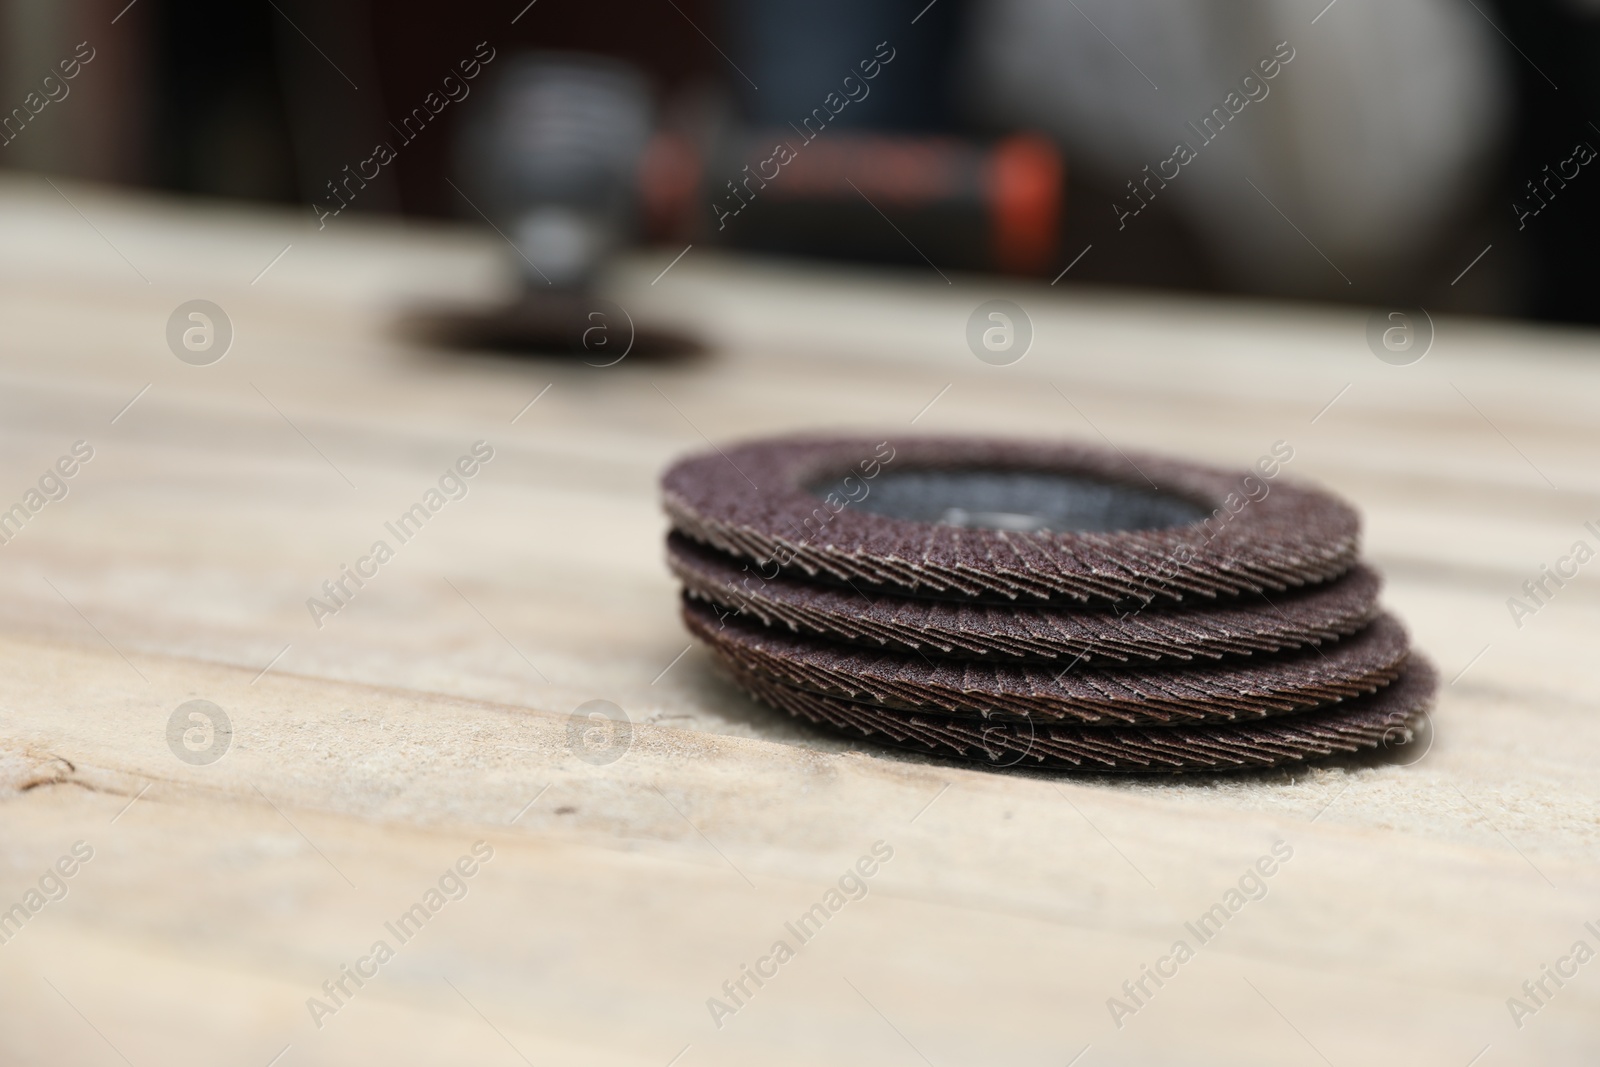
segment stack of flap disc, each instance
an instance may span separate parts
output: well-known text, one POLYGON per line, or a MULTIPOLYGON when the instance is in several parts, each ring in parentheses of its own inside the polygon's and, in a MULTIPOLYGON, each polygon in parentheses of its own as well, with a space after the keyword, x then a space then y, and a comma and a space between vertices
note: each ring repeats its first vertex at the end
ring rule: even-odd
POLYGON ((1378 608, 1379 577, 1359 560, 1359 516, 1335 497, 1281 478, 1287 447, 1238 472, 1069 444, 944 438, 901 441, 810 437, 761 441, 680 461, 663 478, 670 567, 684 585, 683 620, 752 696, 801 719, 874 742, 997 765, 1137 772, 1261 767, 1409 742, 1436 689, 1435 671, 1410 649, 1403 626, 1378 608))

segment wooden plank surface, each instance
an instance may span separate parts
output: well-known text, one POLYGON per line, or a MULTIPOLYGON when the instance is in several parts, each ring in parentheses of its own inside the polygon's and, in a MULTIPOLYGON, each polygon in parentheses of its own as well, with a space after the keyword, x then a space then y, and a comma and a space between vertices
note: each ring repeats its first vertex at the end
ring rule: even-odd
POLYGON ((353 223, 318 232, 297 215, 252 214, 9 180, 0 187, 0 506, 10 507, 78 440, 95 454, 0 552, 0 910, 20 901, 77 841, 94 853, 0 950, 0 1061, 7 1063, 329 1063, 812 1064, 1237 1064, 1578 1064, 1600 1055, 1600 964, 1589 964, 1515 1021, 1506 1001, 1600 927, 1596 587, 1587 569, 1518 628, 1505 603, 1600 520, 1600 375, 1592 333, 1444 318, 1428 358, 1408 368, 1381 364, 1364 346, 1365 312, 762 263, 694 249, 655 283, 676 250, 622 263, 607 289, 636 319, 681 324, 709 341, 700 359, 606 367, 429 351, 395 332, 398 313, 509 292, 505 246, 473 231, 353 223), (1280 439, 1296 449, 1286 473, 1326 484, 1359 505, 1386 596, 1446 678, 1428 756, 1410 767, 1371 761, 1279 773, 1130 781, 985 771, 866 750, 799 728, 741 696, 682 631, 662 553, 656 478, 675 455, 761 433, 816 428, 1055 435, 1244 466, 1280 439), (495 456, 343 609, 317 627, 304 604, 480 440, 495 456), (1032 352, 1010 368, 980 364, 963 342, 967 314, 995 295, 1020 302, 1037 330, 1032 352), (196 296, 223 306, 237 334, 225 360, 193 368, 166 350, 167 314, 196 296), (635 723, 626 755, 596 767, 569 747, 568 716, 589 699, 613 700, 635 723), (235 730, 225 757, 190 766, 168 748, 168 718, 196 698, 224 707, 235 730), (481 840, 494 854, 404 945, 387 928, 481 840), (1186 930, 1280 841, 1293 854, 1205 945, 1186 930), (893 853, 804 945, 787 929, 880 842, 893 853), (307 1002, 383 939, 395 955, 316 1020, 307 1002), (1120 1019, 1107 1006, 1182 938, 1195 954, 1120 1019), (782 940, 796 953, 715 1020, 707 1003, 782 940))

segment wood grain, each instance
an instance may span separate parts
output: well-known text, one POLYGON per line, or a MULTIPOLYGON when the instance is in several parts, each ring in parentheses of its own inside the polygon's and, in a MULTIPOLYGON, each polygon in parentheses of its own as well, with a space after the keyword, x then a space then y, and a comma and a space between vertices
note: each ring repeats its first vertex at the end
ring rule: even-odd
POLYGON ((95 854, 0 950, 0 1059, 7 1063, 410 1063, 733 1064, 1067 1064, 1239 1063, 1579 1064, 1600 1054, 1600 963, 1586 966, 1518 1029, 1505 1002, 1600 922, 1600 716, 1592 647, 1600 600, 1587 569, 1517 628, 1504 601, 1600 521, 1600 372, 1592 333, 1444 318, 1427 359, 1404 369, 1376 361, 1363 343, 1366 312, 787 265, 722 257, 697 246, 654 285, 676 249, 619 264, 608 291, 636 317, 691 328, 710 344, 698 360, 607 367, 424 350, 394 331, 399 313, 508 292, 504 244, 470 231, 357 223, 318 232, 301 218, 67 190, 8 178, 1 186, 0 505, 10 506, 78 439, 96 455, 0 554, 0 908, 10 907, 78 840, 95 854), (1445 675, 1432 750, 1412 767, 1362 761, 1282 773, 1134 782, 996 772, 856 750, 748 702, 678 624, 655 486, 660 470, 684 451, 774 431, 838 427, 894 434, 973 432, 1053 435, 1245 466, 1280 439, 1296 449, 1286 474, 1326 484, 1359 506, 1386 600, 1445 675), (320 629, 304 605, 479 439, 495 458, 320 629), (306 1004, 479 839, 496 850, 467 887, 318 1029, 306 1004), (1120 1029, 1106 1006, 1280 840, 1294 857, 1120 1029), (880 840, 894 857, 718 1029, 707 1006, 880 840), (1037 330, 1033 351, 1011 368, 982 365, 964 347, 967 313, 997 294, 1024 305, 1037 330), (162 339, 170 310, 194 296, 217 301, 234 321, 234 350, 211 368, 180 364, 162 339), (191 699, 215 701, 233 720, 232 749, 214 764, 189 766, 167 748, 168 717, 191 699), (632 748, 598 767, 569 748, 568 716, 590 699, 615 701, 634 721, 632 748))

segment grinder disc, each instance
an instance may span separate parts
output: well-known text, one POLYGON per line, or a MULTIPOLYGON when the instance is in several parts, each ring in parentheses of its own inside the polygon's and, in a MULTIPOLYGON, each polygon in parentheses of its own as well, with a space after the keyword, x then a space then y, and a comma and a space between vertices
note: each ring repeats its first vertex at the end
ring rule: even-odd
POLYGON ((1359 520, 1353 509, 1325 492, 1241 472, 1075 444, 936 438, 877 443, 868 439, 797 437, 754 442, 679 461, 663 477, 664 504, 678 532, 735 557, 835 584, 856 584, 886 592, 949 599, 1075 603, 1188 602, 1282 590, 1336 578, 1353 564, 1358 550, 1359 520))
POLYGON ((1132 773, 1227 770, 1268 767, 1412 742, 1421 716, 1431 707, 1437 683, 1436 671, 1424 658, 1414 655, 1396 681, 1370 695, 1322 709, 1250 723, 1167 727, 1096 727, 1035 723, 989 723, 892 710, 811 692, 733 668, 734 679, 757 699, 795 717, 855 738, 931 755, 1008 767, 1132 773))
POLYGON ((1375 616, 1381 582, 1375 571, 1361 564, 1334 581, 1272 597, 1264 593, 1206 607, 1081 610, 1042 608, 890 596, 798 580, 781 574, 769 579, 751 566, 672 533, 667 542, 668 565, 690 595, 725 611, 734 611, 795 632, 871 648, 920 653, 934 657, 1041 662, 1076 659, 1084 663, 1184 661, 1285 650, 1334 641, 1357 631, 1375 616))
POLYGON ((1399 675, 1409 651, 1404 630, 1392 616, 1382 615, 1358 634, 1332 645, 1223 664, 1103 668, 946 660, 863 649, 802 638, 731 615, 720 619, 709 606, 685 598, 682 615, 690 631, 741 672, 765 676, 789 686, 850 700, 907 710, 971 718, 1137 724, 1233 722, 1304 710, 1372 692, 1399 675))

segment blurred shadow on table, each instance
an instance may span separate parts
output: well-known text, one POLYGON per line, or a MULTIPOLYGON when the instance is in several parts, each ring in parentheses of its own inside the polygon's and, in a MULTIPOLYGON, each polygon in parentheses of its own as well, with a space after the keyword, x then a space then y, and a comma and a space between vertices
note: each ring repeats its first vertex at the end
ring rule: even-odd
POLYGON ((690 333, 672 327, 634 320, 621 306, 587 292, 565 291, 544 294, 535 291, 516 301, 486 309, 439 309, 414 311, 397 319, 394 332, 403 340, 425 348, 505 357, 511 359, 549 359, 598 367, 614 366, 626 359, 662 364, 682 364, 704 355, 707 348, 690 333))

